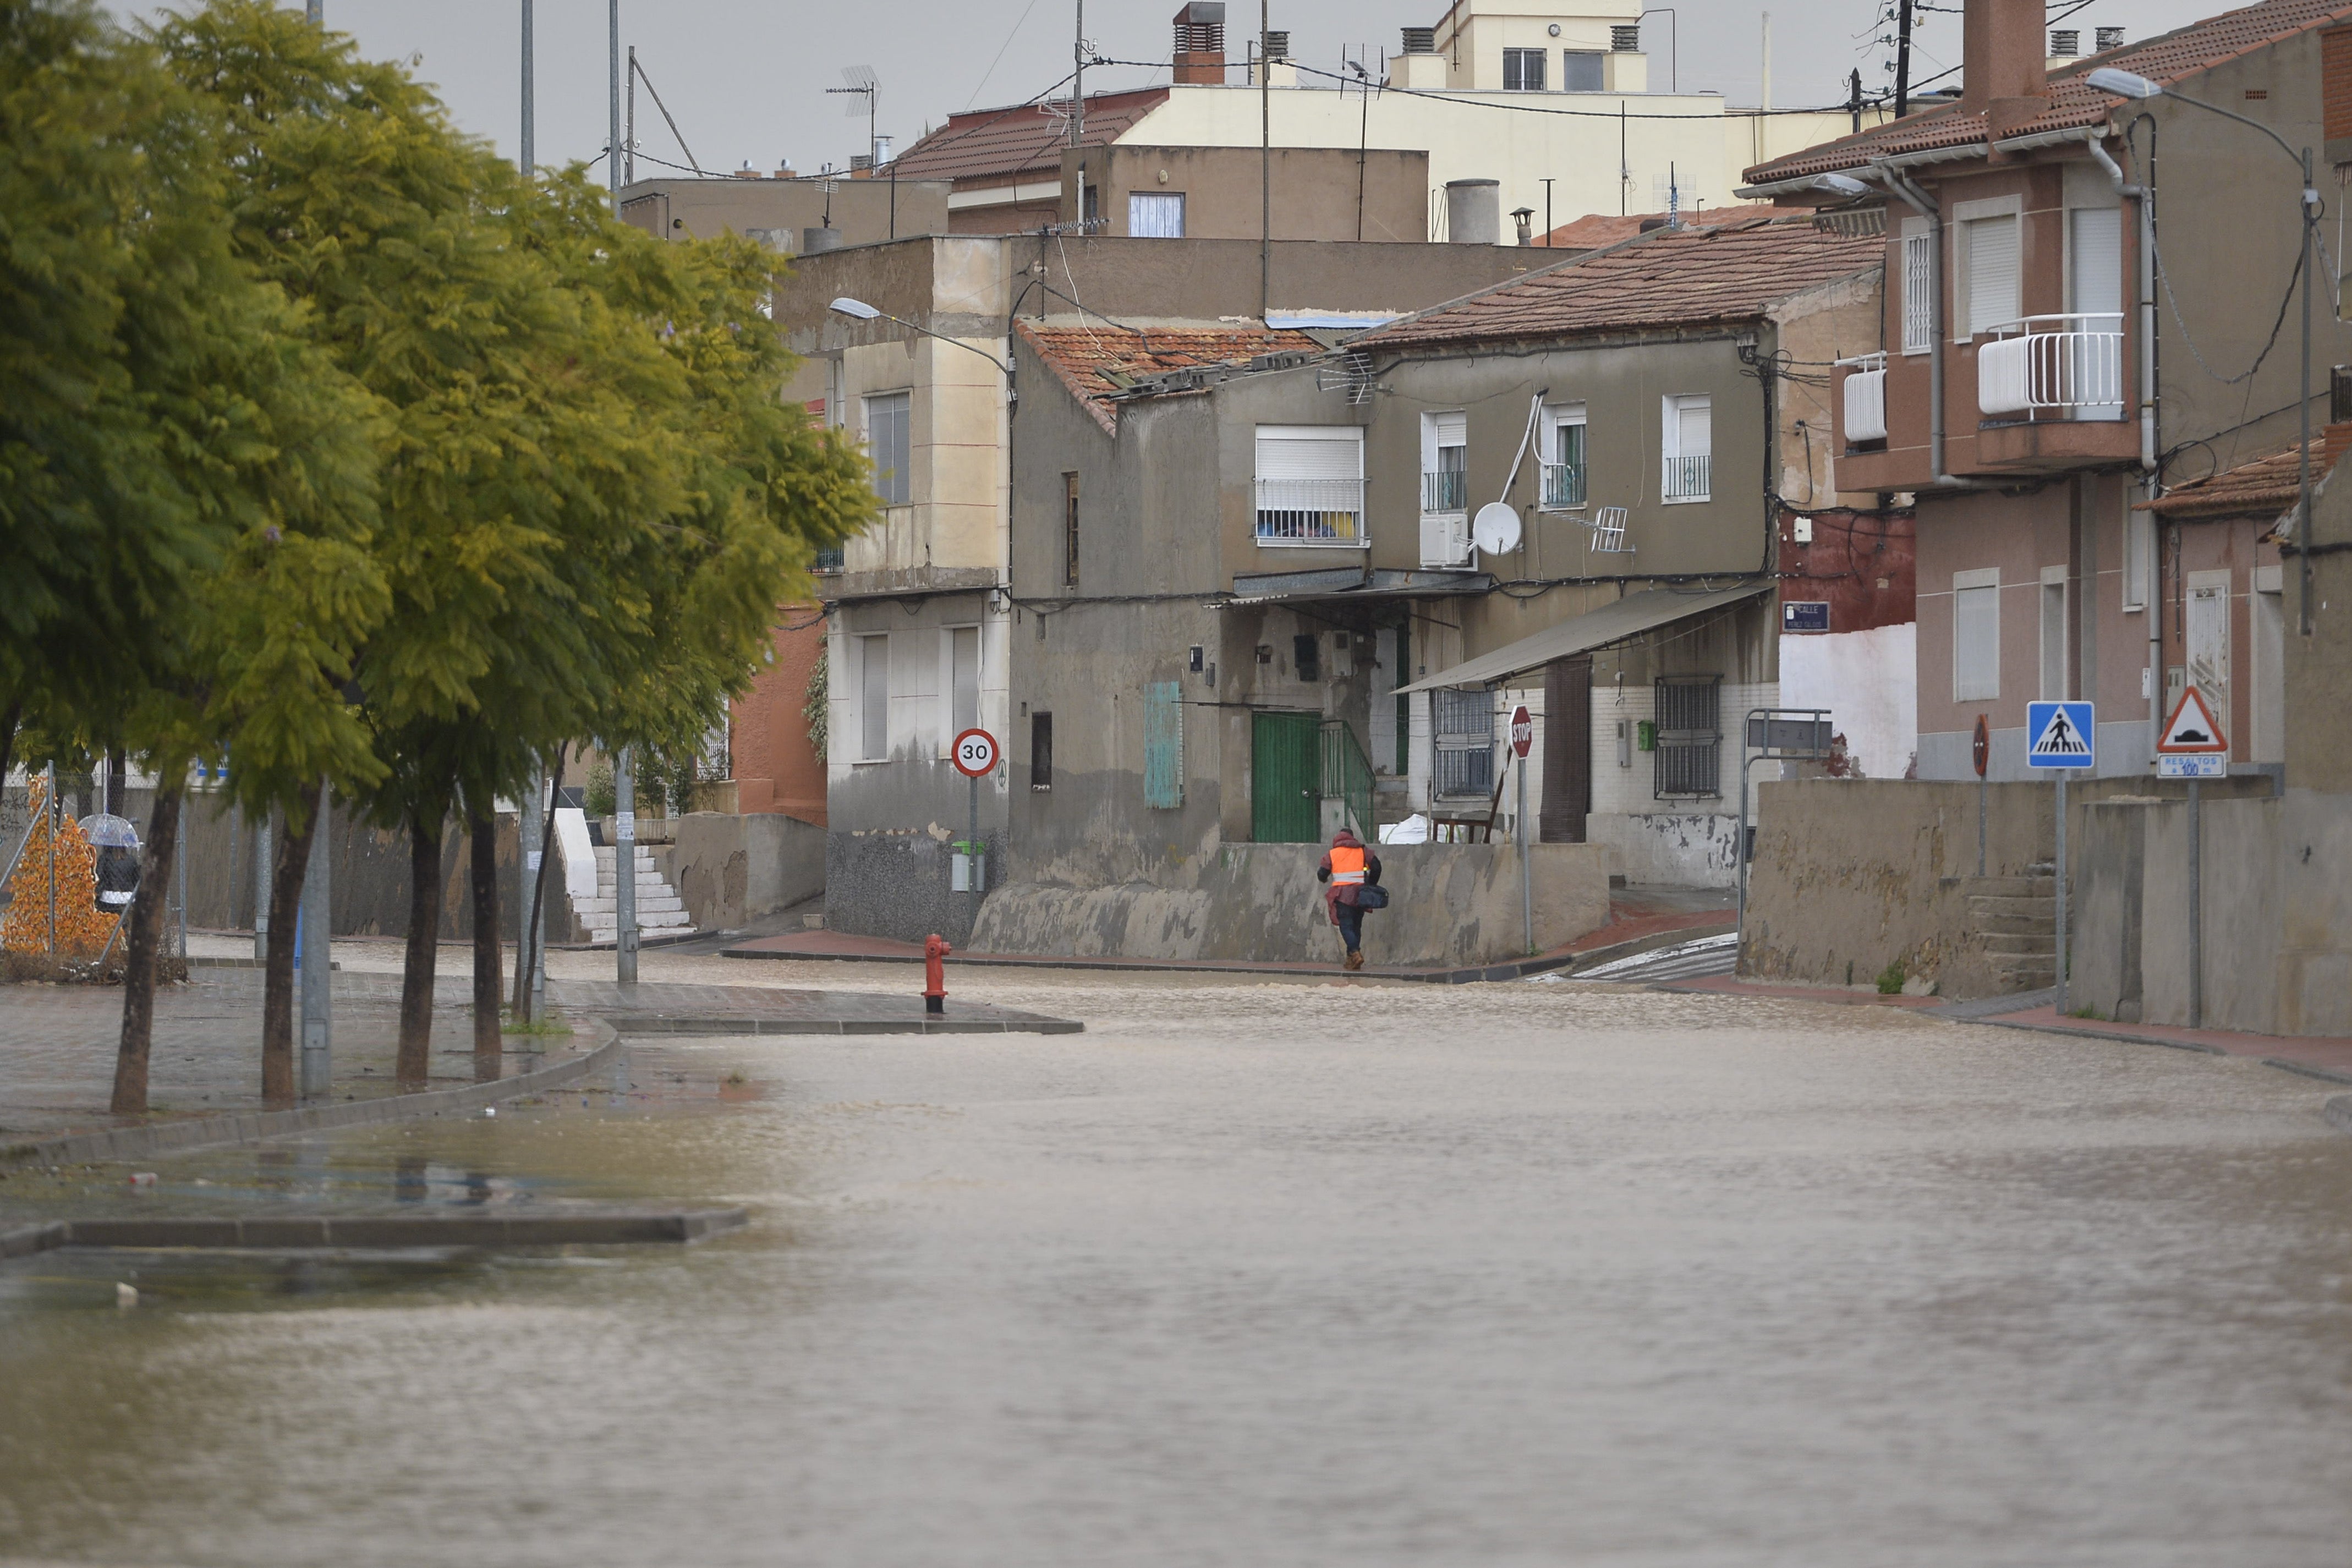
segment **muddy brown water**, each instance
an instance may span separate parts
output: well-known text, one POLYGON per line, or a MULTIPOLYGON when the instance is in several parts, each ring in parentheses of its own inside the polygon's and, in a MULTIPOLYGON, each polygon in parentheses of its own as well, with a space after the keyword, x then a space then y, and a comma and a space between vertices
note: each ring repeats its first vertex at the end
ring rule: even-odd
POLYGON ((2352 1521, 2352 1143, 2317 1117, 2329 1088, 2242 1061, 1937 1023, 1880 1011, 1552 985, 1433 988, 1025 974, 972 984, 970 995, 1087 1019, 1085 1036, 677 1041, 634 1050, 625 1100, 596 1091, 506 1114, 163 1162, 151 1194, 93 1172, 0 1183, 7 1211, 672 1198, 751 1205, 750 1228, 693 1247, 330 1258, 52 1255, 0 1268, 0 1560, 120 1564, 1622 1564, 1633 1568, 2339 1565, 2352 1521), (118 1309, 112 1285, 135 1268, 141 1304, 118 1309))

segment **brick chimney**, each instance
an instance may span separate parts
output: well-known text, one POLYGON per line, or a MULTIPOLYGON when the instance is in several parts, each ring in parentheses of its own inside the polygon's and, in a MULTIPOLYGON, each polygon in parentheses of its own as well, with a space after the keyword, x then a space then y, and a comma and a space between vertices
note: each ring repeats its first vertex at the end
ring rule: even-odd
POLYGON ((1990 134, 1996 139, 2048 110, 2044 28, 2045 14, 2042 0, 1965 0, 1962 111, 1987 113, 1990 134))
POLYGON ((1223 85, 1225 79, 1224 5, 1222 0, 1192 0, 1174 16, 1173 79, 1178 84, 1223 85))

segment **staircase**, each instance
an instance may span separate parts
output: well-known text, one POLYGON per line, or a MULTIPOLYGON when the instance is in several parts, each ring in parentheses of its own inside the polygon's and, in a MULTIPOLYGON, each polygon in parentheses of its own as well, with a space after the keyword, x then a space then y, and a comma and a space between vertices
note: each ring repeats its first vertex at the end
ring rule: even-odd
MULTIPOLYGON (((678 894, 667 883, 656 865, 651 849, 638 845, 635 849, 635 914, 641 938, 661 932, 684 931, 691 924, 678 894)), ((573 900, 575 918, 589 930, 591 942, 612 945, 616 940, 616 852, 614 846, 595 846, 596 891, 593 897, 573 900)))
POLYGON ((1966 891, 1969 942, 1981 952, 2001 994, 2029 992, 2055 985, 2056 881, 2053 866, 2046 862, 2029 867, 2025 876, 1969 879, 1966 891))

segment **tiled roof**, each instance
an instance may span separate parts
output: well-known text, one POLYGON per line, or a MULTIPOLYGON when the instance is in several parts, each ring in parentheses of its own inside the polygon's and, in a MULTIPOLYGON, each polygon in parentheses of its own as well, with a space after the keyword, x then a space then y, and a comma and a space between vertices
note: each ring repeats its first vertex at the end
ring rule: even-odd
POLYGON ((1116 416, 1111 398, 1134 379, 1193 366, 1242 363, 1257 355, 1283 352, 1323 354, 1323 346, 1304 331, 1245 327, 1151 328, 1140 332, 1103 325, 1086 327, 1039 327, 1024 321, 1015 329, 1105 429, 1116 430, 1116 416))
MULTIPOLYGON (((1068 143, 1068 121, 1040 104, 953 114, 945 124, 908 147, 895 162, 901 177, 972 181, 982 184, 1028 174, 1059 170, 1062 153, 1068 143)), ((1087 97, 1083 144, 1092 146, 1111 143, 1170 95, 1166 88, 1087 97)))
MULTIPOLYGON (((2105 122, 2119 100, 2090 87, 2082 79, 2092 69, 2116 66, 2167 86, 2302 32, 2352 16, 2347 0, 2264 0, 2258 4, 2074 63, 2048 79, 2049 110, 2004 134, 2003 141, 2105 122)), ((1744 176, 1750 185, 1769 184, 1858 166, 1877 158, 1971 145, 1987 139, 1987 115, 1963 111, 1957 101, 1750 168, 1744 176)))
MULTIPOLYGON (((2207 477, 2175 487, 2159 499, 2141 503, 2139 508, 2175 521, 2252 516, 2265 519, 2294 509, 2299 499, 2299 454, 2302 445, 2299 441, 2284 448, 2207 477)), ((2312 468, 2315 485, 2324 480, 2348 449, 2352 451, 2352 423, 2328 425, 2315 437, 2312 468)))
POLYGON ((1586 250, 1607 247, 1639 236, 1644 223, 1663 226, 1669 215, 1658 213, 1633 215, 1588 214, 1552 230, 1549 236, 1538 237, 1534 242, 1535 248, 1573 248, 1586 250))
POLYGON ((1663 229, 1405 319, 1353 342, 1366 348, 1445 342, 1532 338, 1633 328, 1694 325, 1759 319, 1775 302, 1811 288, 1872 270, 1883 265, 1883 237, 1850 238, 1815 229, 1810 215, 1750 216, 1723 225, 1663 229))

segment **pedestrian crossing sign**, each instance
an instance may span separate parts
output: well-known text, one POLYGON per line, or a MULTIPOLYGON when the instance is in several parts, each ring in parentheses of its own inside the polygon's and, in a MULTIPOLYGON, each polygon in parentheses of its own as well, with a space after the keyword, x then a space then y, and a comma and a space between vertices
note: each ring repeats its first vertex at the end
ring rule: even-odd
POLYGON ((2031 738, 2028 749, 2028 763, 2032 768, 2090 769, 2095 764, 2095 725, 2093 703, 2086 701, 2035 701, 2029 704, 2027 732, 2031 738))

